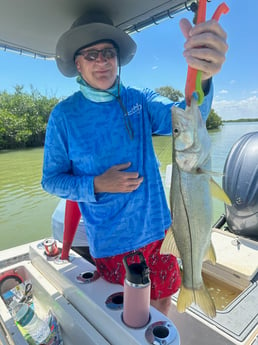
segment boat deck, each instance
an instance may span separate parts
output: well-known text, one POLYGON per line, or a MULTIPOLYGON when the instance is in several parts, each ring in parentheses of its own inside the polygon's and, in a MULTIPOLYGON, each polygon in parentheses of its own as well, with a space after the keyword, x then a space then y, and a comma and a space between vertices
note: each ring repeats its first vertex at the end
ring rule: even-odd
POLYGON ((215 266, 207 262, 204 263, 203 272, 214 278, 214 289, 216 289, 216 280, 225 282, 233 289, 238 289, 239 293, 234 300, 221 310, 217 310, 217 316, 213 319, 208 318, 197 306, 191 306, 187 313, 179 314, 176 310, 177 293, 172 299, 174 302, 169 316, 176 326, 180 334, 182 344, 187 345, 193 344, 204 345, 208 343, 210 345, 217 345, 246 344, 258 345, 258 243, 249 239, 239 238, 225 231, 214 229, 212 236, 212 242, 214 246, 217 258, 217 262, 215 266), (183 330, 187 329, 187 333, 183 330))
MULTIPOLYGON (((125 325, 122 318, 122 306, 123 286, 108 283, 95 274, 95 267, 77 254, 71 250, 69 261, 63 261, 58 258, 50 258, 46 256, 42 241, 37 241, 28 245, 1 252, 0 269, 0 279, 3 274, 15 272, 25 280, 31 280, 33 287, 33 295, 43 311, 52 310, 60 324, 65 345, 79 344, 96 345, 104 345, 108 344, 117 345, 123 343, 130 345, 146 345, 151 344, 157 339, 164 341, 170 341, 166 344, 180 345, 179 335, 173 323, 166 317, 154 308, 150 306, 150 321, 145 327, 138 329, 131 328, 125 325)), ((2 299, 0 299, 0 322, 2 326, 0 333, 0 339, 4 345, 14 344, 25 345, 25 341, 22 337, 2 299)), ((59 242, 58 247, 62 247, 59 242)))
MULTIPOLYGON (((223 344, 228 345, 258 345, 258 272, 257 268, 258 258, 258 243, 244 239, 238 239, 234 236, 215 230, 212 237, 217 257, 217 263, 214 267, 208 263, 204 263, 204 272, 210 276, 225 282, 234 288, 238 288, 239 292, 236 298, 221 310, 217 307, 217 316, 213 319, 208 318, 194 304, 184 314, 179 314, 176 309, 177 294, 172 297, 173 302, 168 319, 151 306, 150 313, 150 320, 146 327, 137 330, 127 327, 122 321, 122 302, 123 286, 107 283, 96 275, 95 267, 71 250, 69 261, 61 261, 56 258, 47 258, 41 240, 22 246, 2 251, 0 258, 0 277, 7 272, 15 271, 25 279, 30 279, 34 287, 35 297, 39 302, 43 310, 51 308, 56 315, 61 327, 65 345, 85 343, 90 344, 121 344, 121 339, 125 339, 127 345, 145 345, 153 343, 153 327, 160 325, 169 331, 170 339, 159 334, 158 339, 168 345, 188 345, 193 344, 204 345, 208 344, 213 345, 223 344)), ((0 342, 4 345, 15 344, 26 345, 2 299, 0 299, 0 342)), ((59 242, 57 247, 62 248, 59 242)))

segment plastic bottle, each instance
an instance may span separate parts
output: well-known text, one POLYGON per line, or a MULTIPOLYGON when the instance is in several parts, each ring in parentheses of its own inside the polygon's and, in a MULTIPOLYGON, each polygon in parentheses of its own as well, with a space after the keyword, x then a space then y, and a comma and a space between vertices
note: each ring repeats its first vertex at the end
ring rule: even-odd
POLYGON ((126 277, 124 281, 124 295, 123 320, 126 325, 130 327, 137 328, 143 327, 149 322, 150 314, 149 316, 150 302, 150 289, 151 285, 149 277, 149 269, 141 252, 135 252, 124 257, 123 261, 126 271, 126 277), (140 260, 140 263, 133 263, 128 265, 127 259, 131 256, 139 256, 140 260))
POLYGON ((45 339, 46 340, 50 333, 50 329, 48 323, 39 318, 34 311, 28 304, 24 303, 18 303, 14 310, 13 309, 13 314, 15 321, 27 331, 34 341, 38 344, 44 343, 45 339))

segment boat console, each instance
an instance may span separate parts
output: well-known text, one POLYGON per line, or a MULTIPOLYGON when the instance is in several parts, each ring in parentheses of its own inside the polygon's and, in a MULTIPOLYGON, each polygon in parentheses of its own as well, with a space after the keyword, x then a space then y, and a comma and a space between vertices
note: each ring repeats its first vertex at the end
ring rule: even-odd
MULTIPOLYGON (((109 283, 100 278, 95 270, 95 266, 90 263, 71 250, 69 260, 61 260, 59 255, 47 257, 43 241, 37 241, 22 247, 25 251, 19 255, 14 256, 19 250, 15 248, 5 251, 5 262, 0 263, 0 277, 7 274, 15 274, 25 280, 30 280, 33 287, 33 293, 37 306, 43 313, 50 309, 56 317, 60 325, 64 345, 85 344, 90 345, 101 344, 109 344, 146 345, 150 344, 179 345, 180 341, 178 332, 172 321, 154 308, 150 306, 150 316, 148 324, 144 327, 139 329, 130 328, 124 324, 122 316, 123 310, 123 286, 109 283)), ((0 332, 4 345, 11 344, 27 345, 2 299, 0 297, 0 323, 2 327, 0 332)), ((58 241, 57 245, 61 253, 61 246, 58 241)))

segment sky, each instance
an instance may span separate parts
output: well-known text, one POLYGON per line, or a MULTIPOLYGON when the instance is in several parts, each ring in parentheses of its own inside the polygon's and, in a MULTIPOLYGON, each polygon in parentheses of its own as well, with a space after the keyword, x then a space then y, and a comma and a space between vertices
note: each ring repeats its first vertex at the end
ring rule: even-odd
MULTIPOLYGON (((230 9, 230 13, 221 16, 220 22, 228 36, 229 49, 226 56, 226 60, 220 73, 213 77, 214 87, 214 97, 212 107, 223 120, 229 120, 243 118, 258 118, 258 23, 257 19, 258 7, 258 1, 250 0, 225 0, 230 9)), ((173 18, 131 35, 137 44, 137 51, 133 60, 126 66, 122 68, 121 78, 124 84, 141 88, 146 87, 153 89, 163 86, 170 86, 184 93, 187 65, 182 54, 185 40, 179 28, 179 22, 182 17, 191 20, 193 16, 191 12, 186 11, 179 14, 173 18)), ((0 50, 0 92, 5 91, 13 93, 15 85, 23 85, 25 91, 30 92, 32 86, 42 94, 48 96, 66 97, 78 90, 78 85, 74 78, 67 78, 61 75, 54 61, 45 61, 0 50)), ((213 0, 207 4, 207 19, 211 18, 217 7, 222 1, 213 0)))

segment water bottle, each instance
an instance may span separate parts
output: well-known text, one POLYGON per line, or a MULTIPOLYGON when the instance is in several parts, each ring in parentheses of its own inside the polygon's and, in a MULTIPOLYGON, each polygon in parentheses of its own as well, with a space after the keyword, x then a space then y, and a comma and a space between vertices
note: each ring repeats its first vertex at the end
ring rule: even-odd
POLYGON ((13 314, 15 321, 27 331, 36 344, 42 344, 48 337, 50 333, 50 329, 48 323, 39 318, 34 311, 35 310, 28 305, 29 304, 23 303, 18 303, 13 311, 13 314))
POLYGON ((123 320, 126 325, 130 327, 137 328, 143 327, 149 322, 150 296, 150 289, 151 285, 149 275, 149 269, 147 265, 144 257, 141 252, 135 252, 124 257, 123 261, 126 271, 126 276, 124 282, 124 295, 123 320), (133 256, 138 256, 140 260, 140 263, 133 263, 129 265, 127 259, 133 256))

